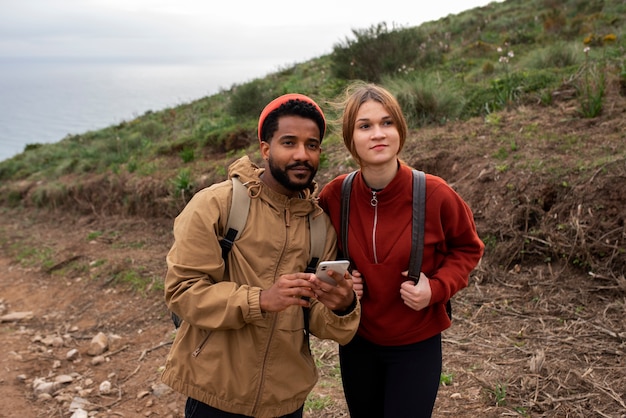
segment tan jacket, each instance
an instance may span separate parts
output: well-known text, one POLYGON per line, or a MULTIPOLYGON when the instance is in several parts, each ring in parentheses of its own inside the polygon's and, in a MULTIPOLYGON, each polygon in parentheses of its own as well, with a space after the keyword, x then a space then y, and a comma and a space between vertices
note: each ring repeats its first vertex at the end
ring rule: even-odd
MULTIPOLYGON (((229 176, 239 176, 252 198, 246 226, 230 252, 226 263, 222 260, 219 241, 224 235, 232 193, 232 182, 225 181, 198 192, 174 221, 175 242, 167 256, 168 271, 165 281, 165 297, 168 308, 184 319, 167 358, 162 380, 176 391, 219 409, 234 413, 258 417, 275 417, 290 413, 301 407, 317 380, 317 371, 304 337, 304 322, 302 308, 293 306, 279 313, 263 313, 259 304, 260 290, 269 288, 280 275, 304 271, 308 262, 310 241, 307 215, 312 212, 325 216, 311 195, 312 190, 304 191, 304 198, 289 198, 273 191, 258 180, 262 171, 245 157, 230 165, 229 176)), ((313 335, 345 344, 355 335, 360 318, 360 304, 349 314, 340 317, 314 299, 311 307, 310 330, 313 335)), ((328 220, 324 259, 336 259, 336 235, 328 220)))

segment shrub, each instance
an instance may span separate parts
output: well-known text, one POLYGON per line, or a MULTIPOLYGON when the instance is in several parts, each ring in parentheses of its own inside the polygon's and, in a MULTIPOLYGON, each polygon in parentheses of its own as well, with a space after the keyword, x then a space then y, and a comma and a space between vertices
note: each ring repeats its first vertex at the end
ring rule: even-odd
POLYGON ((395 95, 403 110, 409 126, 414 127, 437 123, 442 123, 459 117, 465 104, 462 95, 458 94, 454 86, 440 82, 432 76, 413 76, 408 78, 386 78, 385 83, 391 92, 395 95))
POLYGON ((533 51, 528 55, 525 61, 525 66, 536 69, 553 68, 563 68, 579 64, 581 60, 579 51, 576 44, 559 42, 548 47, 533 51))
POLYGON ((269 88, 265 86, 262 80, 255 80, 248 83, 235 87, 231 96, 230 102, 228 106, 228 111, 231 116, 235 118, 257 118, 266 104, 274 98, 269 88))
POLYGON ((447 50, 446 42, 437 42, 430 40, 417 28, 389 30, 384 22, 363 30, 353 30, 354 40, 348 39, 343 43, 336 44, 333 49, 331 71, 335 77, 346 80, 357 79, 372 82, 380 82, 383 76, 393 74, 397 72, 426 67, 442 61, 443 52, 447 50))

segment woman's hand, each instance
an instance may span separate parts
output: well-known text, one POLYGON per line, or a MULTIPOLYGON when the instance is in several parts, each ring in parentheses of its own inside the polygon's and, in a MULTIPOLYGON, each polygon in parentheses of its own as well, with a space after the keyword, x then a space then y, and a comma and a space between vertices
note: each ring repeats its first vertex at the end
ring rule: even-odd
POLYGON ((352 277, 353 289, 355 292, 358 298, 361 299, 363 295, 364 289, 364 281, 361 274, 358 270, 354 269, 352 272, 352 277))
MULTIPOLYGON (((400 294, 405 304, 411 308, 417 311, 421 310, 429 306, 432 295, 432 291, 430 287, 430 281, 424 273, 420 273, 420 279, 416 285, 412 280, 403 282, 401 285, 400 294)), ((404 271, 402 275, 408 278, 408 271, 404 271)))

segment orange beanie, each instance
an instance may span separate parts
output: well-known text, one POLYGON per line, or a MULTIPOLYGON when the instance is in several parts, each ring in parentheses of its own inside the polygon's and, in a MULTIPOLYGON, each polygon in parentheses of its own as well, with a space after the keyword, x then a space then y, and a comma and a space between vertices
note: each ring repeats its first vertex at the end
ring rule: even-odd
POLYGON ((316 102, 309 97, 302 94, 295 93, 291 93, 280 96, 269 103, 263 110, 259 118, 258 127, 258 137, 260 142, 261 140, 262 130, 264 122, 267 117, 271 112, 290 100, 298 100, 312 104, 317 110, 321 115, 324 122, 323 128, 321 132, 321 137, 323 137, 326 126, 325 116, 323 112, 316 102))

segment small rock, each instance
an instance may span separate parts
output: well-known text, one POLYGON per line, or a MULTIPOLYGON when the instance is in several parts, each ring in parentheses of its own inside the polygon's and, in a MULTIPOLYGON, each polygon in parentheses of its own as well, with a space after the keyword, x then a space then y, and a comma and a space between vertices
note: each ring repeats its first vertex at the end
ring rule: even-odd
POLYGON ((98 365, 99 365, 105 362, 105 357, 101 355, 100 355, 93 357, 91 361, 91 364, 95 366, 98 365))
POLYGON ((108 381, 104 381, 100 384, 99 388, 99 392, 104 395, 109 394, 111 391, 112 386, 110 382, 108 381))
POLYGON ((74 411, 70 418, 88 418, 88 412, 82 409, 78 409, 74 411))
POLYGON ((0 323, 3 322, 17 322, 21 320, 27 319, 31 319, 33 317, 33 313, 32 311, 28 311, 26 312, 15 312, 7 314, 0 316, 0 323))
POLYGON ((58 336, 48 336, 41 340, 41 341, 44 345, 48 346, 57 347, 61 347, 64 345, 64 341, 62 337, 58 336))
POLYGON ((172 390, 170 387, 163 383, 157 383, 153 385, 152 384, 151 390, 152 388, 152 392, 156 397, 160 397, 167 394, 171 392, 172 390))
POLYGON ((53 382, 48 382, 40 378, 38 378, 33 381, 33 390, 35 395, 37 396, 41 394, 52 394, 56 389, 59 386, 53 382))
POLYGON ((70 349, 66 354, 66 360, 71 361, 75 360, 77 359, 79 355, 79 351, 76 349, 70 349))
POLYGON ((74 381, 73 377, 69 375, 60 375, 55 378, 55 382, 61 384, 66 384, 70 383, 74 381))
POLYGON ((84 409, 88 407, 89 403, 90 402, 86 399, 81 397, 74 397, 71 402, 69 409, 70 413, 80 409, 84 409))
POLYGON ((136 397, 137 399, 141 399, 149 395, 151 393, 148 391, 142 391, 138 393, 136 397))
POLYGON ((108 348, 108 337, 104 333, 100 332, 92 338, 88 352, 89 355, 94 356, 100 355, 104 353, 108 348))

